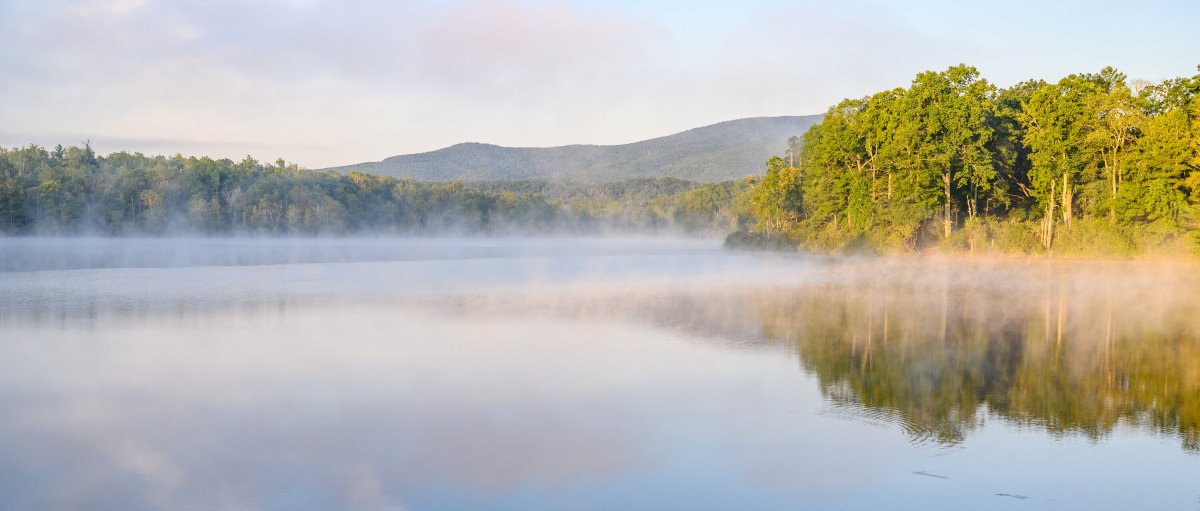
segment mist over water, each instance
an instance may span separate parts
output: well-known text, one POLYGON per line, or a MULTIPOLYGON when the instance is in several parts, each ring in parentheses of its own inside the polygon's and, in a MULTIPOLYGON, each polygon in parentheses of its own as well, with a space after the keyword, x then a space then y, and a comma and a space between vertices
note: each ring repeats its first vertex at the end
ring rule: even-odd
POLYGON ((1200 275, 1194 265, 1120 262, 836 258, 726 252, 713 241, 538 239, 30 239, 0 241, 0 460, 0 508, 9 509, 1124 509, 1197 509, 1200 486, 1200 275))

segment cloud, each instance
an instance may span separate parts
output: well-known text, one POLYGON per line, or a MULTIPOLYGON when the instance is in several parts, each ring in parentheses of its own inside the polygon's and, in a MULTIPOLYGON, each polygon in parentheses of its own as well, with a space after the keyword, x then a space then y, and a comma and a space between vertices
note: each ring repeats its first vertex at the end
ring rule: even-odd
POLYGON ((57 133, 85 133, 88 138, 132 139, 233 140, 260 147, 313 147, 284 156, 312 166, 343 163, 356 158, 315 148, 370 146, 383 156, 399 150, 390 139, 431 146, 427 132, 432 126, 446 142, 460 136, 468 118, 492 117, 492 129, 519 110, 530 109, 544 101, 555 106, 575 104, 591 108, 604 91, 618 86, 632 70, 647 67, 640 53, 652 31, 642 23, 609 10, 577 7, 561 2, 529 3, 512 0, 474 0, 393 4, 376 0, 324 1, 213 2, 195 1, 97 0, 85 2, 61 1, 7 8, 7 21, 0 21, 0 46, 28 50, 0 52, 0 65, 19 71, 0 85, 0 97, 22 99, 0 113, 0 123, 35 142, 57 133))
POLYGON ((449 80, 469 79, 497 85, 530 86, 543 82, 591 74, 587 71, 638 58, 646 35, 643 27, 610 13, 589 13, 561 4, 531 7, 509 0, 471 0, 455 4, 431 17, 429 23, 417 28, 418 45, 425 69, 433 70, 449 80))
POLYGON ((1150 80, 1191 73, 1195 64, 1174 49, 1194 47, 1199 33, 1184 26, 1194 5, 1172 5, 1177 15, 1149 19, 1166 10, 1162 4, 1138 10, 1119 49, 1102 55, 1078 48, 1087 26, 1103 26, 1111 10, 1050 6, 1053 14, 1025 21, 1023 8, 997 8, 929 2, 902 8, 877 0, 844 3, 755 1, 736 5, 680 3, 586 2, 579 0, 260 0, 61 0, 0 2, 1 127, 14 134, 39 143, 61 133, 79 133, 90 139, 179 139, 212 156, 241 158, 243 149, 207 142, 233 140, 262 149, 253 156, 270 160, 280 156, 313 167, 379 159, 396 154, 429 150, 468 140, 516 146, 630 142, 738 117, 818 113, 839 100, 909 83, 914 73, 964 62, 978 66, 990 80, 1003 85, 1031 77, 1054 79, 1066 73, 1098 68, 1099 59, 1150 80), (1025 27, 1021 37, 997 39, 993 35, 1015 26, 1025 27), (1056 20, 1070 16, 1082 22, 1059 28, 1056 20))
POLYGON ((106 0, 80 3, 50 3, 45 9, 26 11, 18 39, 33 49, 30 60, 39 66, 116 78, 115 72, 135 72, 143 78, 183 72, 212 73, 254 81, 303 81, 366 82, 381 86, 407 85, 415 79, 433 80, 442 85, 467 79, 486 80, 492 75, 520 77, 526 84, 600 64, 635 59, 649 30, 611 11, 587 10, 563 3, 529 4, 513 0, 466 0, 444 3, 407 3, 396 5, 369 0, 351 0, 343 2, 200 2, 192 0, 153 4, 145 0, 106 0))

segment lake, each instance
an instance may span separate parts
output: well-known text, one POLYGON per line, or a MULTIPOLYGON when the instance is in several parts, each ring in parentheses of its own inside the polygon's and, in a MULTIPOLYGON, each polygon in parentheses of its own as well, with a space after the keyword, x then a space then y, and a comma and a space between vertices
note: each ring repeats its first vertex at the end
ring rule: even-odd
POLYGON ((0 509, 390 509, 394 510, 827 509, 1200 509, 1200 271, 1182 263, 851 258, 731 252, 712 241, 635 239, 7 239, 0 245, 0 509))

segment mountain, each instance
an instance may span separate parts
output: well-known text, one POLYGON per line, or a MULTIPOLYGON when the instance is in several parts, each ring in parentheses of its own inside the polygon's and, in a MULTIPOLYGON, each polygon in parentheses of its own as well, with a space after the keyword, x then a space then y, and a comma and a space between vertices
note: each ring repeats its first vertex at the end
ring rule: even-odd
POLYGON ((780 155, 786 150, 789 137, 802 135, 821 115, 747 118, 723 122, 653 139, 622 145, 573 145, 544 148, 517 148, 478 143, 463 143, 430 152, 389 157, 385 160, 323 169, 346 173, 353 171, 426 181, 463 181, 549 179, 589 182, 606 182, 648 177, 669 177, 704 182, 719 182, 762 173, 765 161, 773 155, 780 155))

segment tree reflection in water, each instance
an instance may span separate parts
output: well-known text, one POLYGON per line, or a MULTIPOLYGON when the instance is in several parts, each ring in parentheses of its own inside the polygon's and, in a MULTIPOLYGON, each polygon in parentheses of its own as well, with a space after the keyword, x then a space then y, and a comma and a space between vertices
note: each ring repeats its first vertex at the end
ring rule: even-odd
POLYGON ((898 282, 887 279, 829 283, 797 290, 758 292, 748 302, 760 318, 764 335, 770 341, 794 343, 804 370, 816 376, 823 395, 838 407, 847 407, 864 416, 899 422, 916 439, 928 439, 957 444, 989 416, 1017 424, 1042 428, 1056 435, 1082 434, 1097 441, 1121 426, 1141 428, 1162 434, 1179 436, 1185 449, 1200 451, 1200 340, 1197 335, 1198 306, 1186 293, 1174 293, 1142 280, 1093 280, 1087 273, 1046 271, 1022 283, 972 282, 949 275, 944 279, 898 282))

